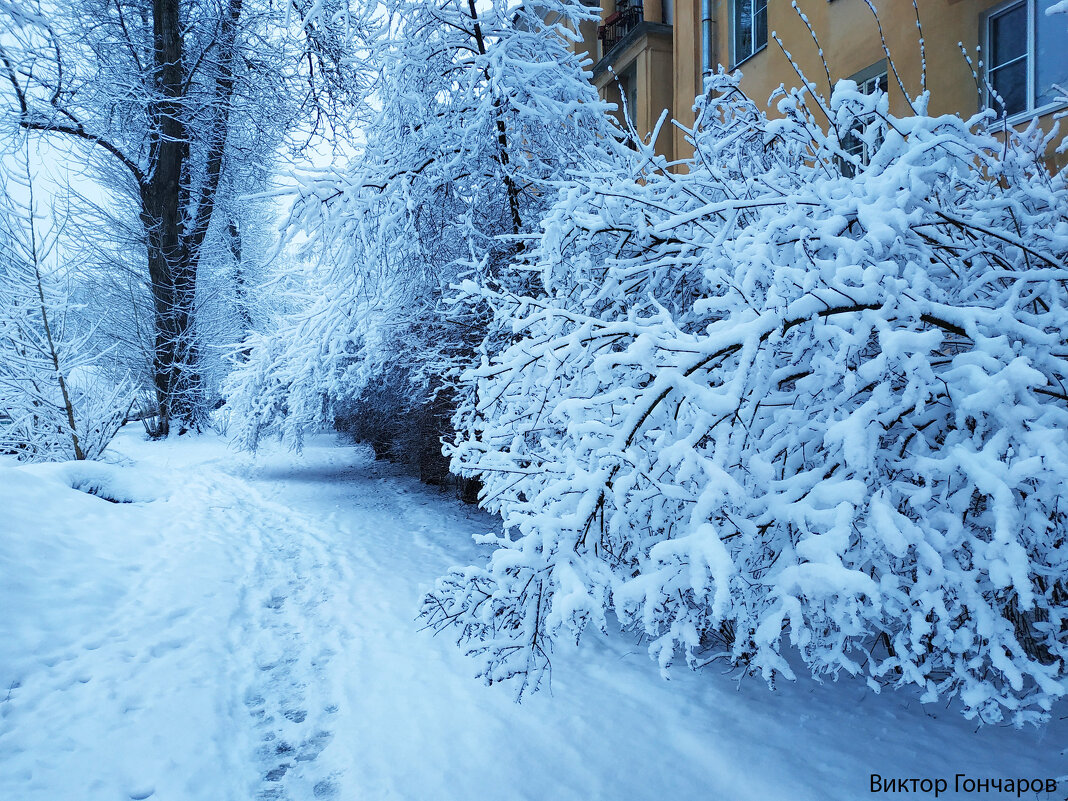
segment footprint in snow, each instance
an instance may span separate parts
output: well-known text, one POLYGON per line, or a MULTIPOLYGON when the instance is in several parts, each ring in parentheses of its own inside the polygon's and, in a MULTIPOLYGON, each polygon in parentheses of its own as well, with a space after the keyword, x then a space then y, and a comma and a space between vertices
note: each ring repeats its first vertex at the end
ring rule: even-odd
MULTIPOLYGON (((327 555, 314 551, 314 539, 308 543, 295 547, 293 539, 260 549, 258 569, 250 584, 261 589, 248 596, 244 631, 245 641, 253 647, 250 681, 242 700, 259 743, 253 752, 260 779, 254 796, 262 801, 281 801, 341 798, 340 776, 319 757, 335 736, 324 724, 339 708, 330 696, 326 668, 336 652, 323 642, 338 627, 328 612, 332 590, 319 578, 328 562, 327 555)), ((293 526, 264 526, 264 532, 292 530, 293 526)))
POLYGON ((320 781, 314 785, 313 791, 315 798, 330 799, 337 797, 340 791, 338 784, 330 779, 320 781))

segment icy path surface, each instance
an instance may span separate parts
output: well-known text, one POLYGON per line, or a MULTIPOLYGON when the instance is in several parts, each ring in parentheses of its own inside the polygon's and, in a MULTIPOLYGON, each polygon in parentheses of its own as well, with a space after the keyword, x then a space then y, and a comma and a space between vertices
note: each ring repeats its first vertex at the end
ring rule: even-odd
POLYGON ((510 687, 484 687, 450 638, 423 632, 415 619, 422 594, 447 567, 481 558, 470 536, 491 529, 494 521, 327 437, 317 441, 300 457, 275 451, 251 460, 213 438, 149 445, 128 430, 116 447, 119 465, 81 473, 68 466, 24 469, 0 461, 0 799, 66 801, 292 799, 482 801, 596 799, 866 799, 871 772, 890 777, 987 777, 1057 777, 1068 773, 1068 724, 1061 716, 1044 730, 980 729, 943 707, 923 707, 903 692, 872 696, 859 684, 785 683, 773 694, 759 681, 678 670, 664 682, 641 646, 626 637, 592 637, 554 654, 551 690, 514 704, 510 687), (110 503, 83 490, 128 502, 110 503))

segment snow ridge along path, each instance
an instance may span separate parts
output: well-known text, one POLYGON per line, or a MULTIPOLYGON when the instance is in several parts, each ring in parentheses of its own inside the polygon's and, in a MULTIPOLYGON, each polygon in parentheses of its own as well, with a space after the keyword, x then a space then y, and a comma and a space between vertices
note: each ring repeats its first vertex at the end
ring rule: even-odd
POLYGON ((12 801, 323 799, 501 799, 855 799, 869 797, 869 776, 948 778, 964 773, 972 777, 1058 777, 1068 772, 1068 710, 1042 730, 980 729, 951 709, 924 707, 904 692, 871 696, 860 683, 784 683, 772 694, 758 681, 674 669, 664 682, 641 646, 626 637, 591 637, 554 655, 552 689, 515 705, 509 687, 484 687, 452 640, 423 631, 415 617, 422 594, 447 567, 483 558, 470 535, 491 530, 495 521, 401 475, 363 451, 324 436, 299 456, 271 450, 252 460, 213 436, 148 444, 128 429, 114 448, 117 464, 22 467, 0 460, 0 798, 12 801))

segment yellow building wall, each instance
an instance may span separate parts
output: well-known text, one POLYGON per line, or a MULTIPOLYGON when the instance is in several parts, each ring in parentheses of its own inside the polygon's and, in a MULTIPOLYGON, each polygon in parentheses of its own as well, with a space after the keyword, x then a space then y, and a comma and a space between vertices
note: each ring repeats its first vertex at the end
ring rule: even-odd
MULTIPOLYGON (((957 43, 962 43, 974 60, 982 14, 1002 0, 919 0, 918 4, 925 43, 927 86, 931 93, 930 111, 934 114, 949 113, 972 114, 978 109, 979 97, 973 76, 957 43)), ((798 13, 784 0, 770 0, 768 7, 769 46, 737 67, 744 74, 742 89, 761 105, 782 82, 789 88, 800 83, 786 56, 770 35, 775 31, 806 77, 828 95, 827 77, 813 39, 798 13)), ((826 57, 832 81, 850 77, 885 57, 876 20, 864 0, 798 0, 798 9, 808 17, 826 57)), ((873 0, 885 41, 905 90, 914 97, 921 92, 921 56, 915 10, 908 0, 873 0)), ((725 22, 718 29, 717 48, 721 63, 731 68, 727 0, 716 0, 717 16, 725 22)), ((893 74, 889 76, 891 114, 906 114, 909 106, 893 74)))
MULTIPOLYGON (((902 89, 914 98, 922 92, 925 63, 926 87, 930 94, 928 110, 932 115, 957 114, 966 118, 980 110, 982 97, 961 48, 961 44, 977 66, 983 16, 989 10, 1002 4, 1004 0, 917 0, 924 45, 922 58, 916 10, 908 0, 872 0, 879 18, 878 22, 864 0, 797 0, 798 10, 805 14, 825 55, 832 85, 838 79, 849 78, 885 58, 884 41, 898 76, 888 69, 890 112, 900 117, 909 114, 908 102, 902 89)), ((796 72, 771 34, 775 31, 807 79, 813 82, 825 96, 830 94, 827 76, 811 34, 799 15, 786 0, 768 0, 768 47, 736 67, 744 74, 740 87, 772 116, 776 116, 775 108, 766 107, 768 97, 782 83, 788 88, 800 85, 796 72)), ((730 48, 727 0, 714 0, 718 22, 715 41, 718 60, 730 69, 730 48)), ((1047 131, 1053 123, 1052 113, 1038 118, 1047 131)), ((1062 166, 1065 160, 1050 149, 1050 162, 1062 166)), ((1064 42, 1068 47, 1068 30, 1064 42)))
MULTIPOLYGON (((637 83, 636 104, 631 113, 638 134, 644 138, 654 129, 661 114, 666 110, 669 120, 676 114, 675 101, 677 94, 673 73, 673 55, 672 36, 650 32, 639 36, 612 59, 612 67, 616 75, 622 76, 633 67, 637 83)), ((605 71, 595 76, 594 82, 604 100, 617 104, 616 116, 622 121, 622 105, 618 83, 611 72, 605 71)), ((662 127, 655 143, 656 151, 670 160, 674 158, 674 128, 668 120, 662 127)), ((659 22, 661 18, 652 18, 651 13, 662 14, 660 2, 656 0, 655 6, 647 1, 645 8, 645 21, 659 22)), ((607 18, 609 5, 614 10, 614 3, 605 3, 602 12, 602 19, 607 18)), ((587 45, 591 51, 597 52, 596 47, 587 45)))
MULTIPOLYGON (((675 6, 673 75, 675 84, 674 105, 677 121, 688 127, 692 127, 694 120, 693 105, 696 97, 703 92, 701 69, 701 0, 675 0, 675 6)), ((688 158, 693 155, 693 149, 685 140, 685 133, 676 126, 672 126, 673 153, 676 158, 688 158)))
MULTIPOLYGON (((806 15, 818 39, 818 46, 789 0, 768 0, 768 46, 739 65, 732 64, 728 0, 712 0, 713 65, 742 72, 741 88, 773 117, 777 112, 767 104, 769 97, 782 83, 788 88, 800 85, 800 79, 772 35, 774 31, 807 78, 826 96, 830 93, 826 71, 817 51, 819 46, 825 54, 831 82, 853 76, 885 58, 879 26, 903 87, 914 98, 922 91, 920 46, 915 11, 911 0, 872 0, 880 19, 878 24, 864 0, 797 0, 798 10, 806 15)), ((683 126, 693 126, 693 100, 702 92, 701 57, 701 0, 675 0, 672 42, 646 37, 615 62, 622 66, 636 60, 640 76, 636 120, 640 134, 648 132, 665 107, 683 126)), ((961 43, 976 63, 982 16, 1004 0, 917 0, 925 47, 926 75, 930 114, 956 113, 966 118, 980 109, 980 92, 960 47, 961 43)), ((683 132, 673 125, 658 138, 658 149, 669 158, 687 158, 693 154, 683 132)), ((891 114, 907 115, 909 105, 892 71, 888 77, 891 114)), ((646 20, 661 21, 662 0, 645 0, 646 20)), ((618 94, 603 77, 596 82, 604 98, 618 103, 618 94)), ((595 31, 585 45, 596 62, 599 57, 595 31)), ((615 0, 602 0, 602 20, 615 11, 615 0)), ((1053 123, 1052 114, 1039 119, 1046 129, 1053 123)))
POLYGON ((657 152, 671 161, 675 156, 674 127, 670 121, 679 113, 675 101, 675 93, 672 79, 673 61, 672 44, 670 40, 653 41, 644 54, 644 62, 639 64, 640 71, 644 68, 645 93, 639 92, 639 120, 642 124, 638 129, 641 134, 651 132, 663 112, 667 110, 667 116, 655 144, 657 152))

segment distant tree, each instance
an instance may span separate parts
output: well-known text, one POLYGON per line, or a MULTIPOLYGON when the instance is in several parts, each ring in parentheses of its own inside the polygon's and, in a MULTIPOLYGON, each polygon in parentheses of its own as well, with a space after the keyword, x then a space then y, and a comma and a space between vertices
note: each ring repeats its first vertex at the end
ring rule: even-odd
POLYGON ((175 420, 182 427, 200 425, 205 412, 199 368, 197 326, 197 283, 212 225, 224 231, 239 220, 216 220, 228 190, 238 184, 243 191, 264 187, 264 166, 287 133, 323 112, 344 91, 342 42, 302 16, 314 5, 320 19, 345 18, 342 1, 273 3, 266 0, 78 0, 69 4, 30 0, 15 7, 0 4, 0 17, 10 32, 0 50, 0 61, 8 86, 12 112, 23 129, 86 143, 99 154, 98 173, 113 190, 130 198, 138 216, 152 303, 152 376, 159 415, 158 433, 166 434, 175 420))

